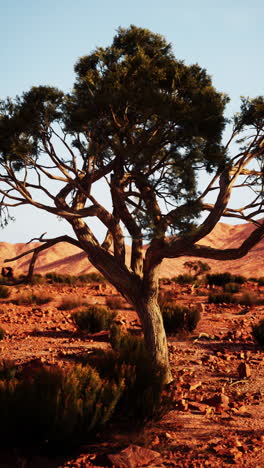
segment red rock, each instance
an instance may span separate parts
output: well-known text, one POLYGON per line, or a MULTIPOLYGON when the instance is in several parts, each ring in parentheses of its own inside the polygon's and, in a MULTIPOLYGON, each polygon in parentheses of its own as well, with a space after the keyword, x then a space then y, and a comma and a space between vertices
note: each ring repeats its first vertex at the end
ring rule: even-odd
POLYGON ((110 454, 106 456, 112 464, 117 468, 133 468, 145 466, 148 467, 152 461, 159 457, 161 453, 132 444, 117 454, 110 454))
POLYGON ((249 364, 243 362, 241 363, 240 363, 237 369, 239 376, 240 379, 249 378, 251 376, 251 372, 249 364))

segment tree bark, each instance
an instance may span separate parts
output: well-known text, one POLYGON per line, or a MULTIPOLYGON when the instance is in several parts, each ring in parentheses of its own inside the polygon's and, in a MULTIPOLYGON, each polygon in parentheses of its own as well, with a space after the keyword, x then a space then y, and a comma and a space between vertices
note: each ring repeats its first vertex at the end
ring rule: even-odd
POLYGON ((143 287, 139 294, 140 295, 133 299, 133 304, 140 318, 143 330, 145 343, 148 355, 150 357, 154 372, 162 370, 164 373, 164 383, 167 384, 173 380, 170 368, 168 353, 168 348, 166 335, 163 322, 162 315, 158 301, 159 286, 158 283, 158 274, 154 269, 143 281, 143 287))

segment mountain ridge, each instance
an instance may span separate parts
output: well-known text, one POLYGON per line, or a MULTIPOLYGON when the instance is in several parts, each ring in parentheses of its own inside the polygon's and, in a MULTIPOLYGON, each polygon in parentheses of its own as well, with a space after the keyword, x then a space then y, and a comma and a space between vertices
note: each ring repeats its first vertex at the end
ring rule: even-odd
MULTIPOLYGON (((88 260, 86 253, 77 247, 73 245, 65 243, 59 243, 40 253, 36 263, 35 273, 44 274, 52 272, 75 275, 90 273, 96 270, 88 260)), ((212 271, 217 272, 229 271, 234 274, 240 274, 247 277, 254 276, 258 277, 264 275, 264 238, 244 257, 236 260, 224 261, 205 259, 204 261, 210 265, 212 271)), ((238 247, 254 228, 251 223, 232 225, 223 223, 219 223, 210 234, 200 241, 200 244, 222 249, 238 247)), ((13 244, 5 242, 0 242, 0 262, 1 268, 4 266, 12 266, 16 275, 25 274, 29 266, 31 255, 24 256, 19 259, 12 262, 4 263, 5 259, 13 258, 41 244, 37 242, 32 242, 28 244, 22 243, 13 244)), ((187 260, 195 260, 195 257, 180 257, 173 259, 164 259, 160 267, 160 276, 169 278, 185 272, 187 272, 183 265, 187 260)), ((131 251, 130 246, 126 246, 128 253, 131 251)))

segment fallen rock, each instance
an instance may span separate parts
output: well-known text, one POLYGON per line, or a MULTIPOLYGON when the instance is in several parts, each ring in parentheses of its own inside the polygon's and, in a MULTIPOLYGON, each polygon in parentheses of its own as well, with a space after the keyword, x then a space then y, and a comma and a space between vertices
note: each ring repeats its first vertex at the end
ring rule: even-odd
POLYGON ((152 461, 159 457, 160 457, 160 453, 155 451, 131 444, 127 448, 116 454, 110 454, 106 456, 112 464, 117 468, 133 468, 145 466, 148 467, 152 461))
POLYGON ((240 379, 249 378, 251 375, 251 370, 249 364, 245 363, 246 362, 241 362, 238 367, 237 369, 239 376, 240 379))

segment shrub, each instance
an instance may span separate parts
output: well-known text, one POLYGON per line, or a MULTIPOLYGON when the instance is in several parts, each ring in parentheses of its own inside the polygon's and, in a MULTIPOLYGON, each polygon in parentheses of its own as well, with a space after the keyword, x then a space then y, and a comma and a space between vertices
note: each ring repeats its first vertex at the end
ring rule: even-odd
POLYGON ((110 312, 106 307, 100 306, 95 305, 93 306, 89 306, 84 310, 73 313, 72 316, 74 322, 79 329, 80 330, 89 333, 95 333, 100 331, 109 329, 113 321, 116 316, 116 312, 110 312))
POLYGON ((84 283, 101 282, 105 282, 105 278, 101 275, 100 274, 95 272, 92 272, 84 275, 80 275, 78 278, 79 281, 84 283))
POLYGON ((161 408, 162 392, 164 386, 163 369, 154 372, 151 363, 147 354, 143 338, 122 332, 119 326, 114 325, 111 329, 110 341, 115 353, 108 353, 108 358, 102 361, 103 369, 101 366, 101 371, 107 375, 114 375, 116 379, 121 376, 124 380, 125 385, 123 394, 118 403, 117 408, 117 416, 133 420, 133 422, 141 424, 156 415, 157 417, 161 408))
POLYGON ((53 298, 49 296, 42 295, 38 295, 29 293, 30 294, 22 294, 11 302, 17 305, 42 305, 47 303, 51 301, 53 298))
POLYGON ((122 309, 123 307, 123 302, 121 298, 117 296, 118 297, 108 297, 106 300, 106 306, 110 308, 111 310, 122 309))
POLYGON ((8 287, 1 285, 0 286, 0 298, 3 299, 8 298, 10 295, 10 291, 8 287))
POLYGON ((264 300, 259 297, 253 293, 249 292, 244 292, 241 296, 236 298, 236 302, 242 305, 251 306, 256 305, 260 305, 264 304, 264 300))
POLYGON ((221 304, 225 303, 226 304, 230 304, 235 302, 235 300, 232 295, 233 294, 227 293, 224 293, 220 294, 210 294, 208 297, 208 302, 212 304, 221 304))
POLYGON ((0 327, 0 341, 3 340, 6 334, 5 330, 3 329, 5 328, 0 327))
POLYGON ((195 308, 189 308, 169 302, 162 305, 161 310, 163 317, 164 326, 167 333, 176 333, 183 330, 189 331, 193 331, 196 327, 200 318, 200 311, 195 308))
POLYGON ((260 279, 259 277, 257 281, 259 286, 264 286, 264 277, 260 277, 260 279))
POLYGON ((21 376, 10 380, 4 379, 0 381, 0 409, 1 415, 0 440, 2 445, 9 444, 13 446, 20 446, 24 444, 41 443, 72 443, 82 440, 106 424, 111 416, 123 390, 123 383, 120 378, 117 383, 100 377, 97 371, 90 366, 69 367, 64 371, 58 368, 44 368, 37 371, 29 378, 21 376))
POLYGON ((196 280, 196 276, 195 276, 188 274, 181 274, 171 279, 180 285, 189 284, 193 284, 196 280))
POLYGON ((224 285, 224 291, 227 293, 235 293, 239 292, 240 288, 240 285, 237 283, 235 283, 231 282, 233 283, 228 283, 224 285))
POLYGON ((30 283, 33 285, 35 285, 42 284, 46 282, 46 278, 44 277, 40 274, 34 274, 31 279, 30 283))
POLYGON ((58 310, 68 311, 81 306, 85 305, 85 302, 81 300, 76 296, 77 297, 72 296, 74 297, 67 298, 63 298, 60 305, 58 306, 58 310))
POLYGON ((253 326, 252 329, 252 333, 254 338, 259 345, 264 346, 264 319, 262 319, 258 324, 253 326))
POLYGON ((230 273, 226 272, 227 273, 223 273, 207 274, 206 277, 207 283, 211 286, 223 286, 228 283, 232 282, 232 276, 230 273))

